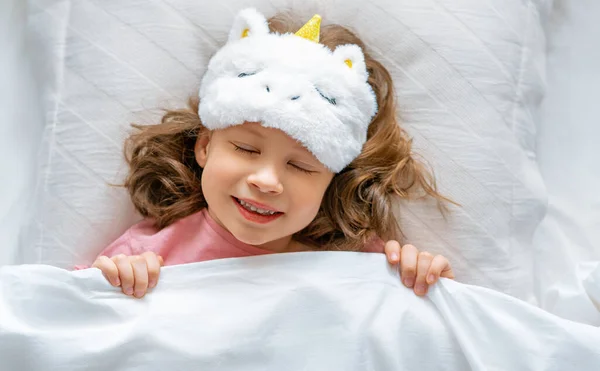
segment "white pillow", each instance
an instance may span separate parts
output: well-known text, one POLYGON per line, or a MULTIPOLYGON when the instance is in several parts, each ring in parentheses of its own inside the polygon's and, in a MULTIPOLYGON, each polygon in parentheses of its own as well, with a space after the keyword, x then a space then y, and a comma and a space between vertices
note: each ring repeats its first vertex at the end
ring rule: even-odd
MULTIPOLYGON (((366 42, 381 51, 380 55, 390 68, 395 79, 403 123, 414 137, 417 151, 427 159, 436 172, 442 192, 462 205, 444 219, 430 203, 403 203, 399 209, 400 222, 408 241, 418 244, 419 248, 432 250, 448 257, 457 271, 459 280, 492 288, 535 303, 531 238, 545 212, 546 193, 535 159, 536 111, 544 91, 545 75, 545 43, 539 10, 533 2, 507 1, 495 9, 490 2, 453 0, 433 2, 399 2, 393 17, 397 22, 382 22, 364 36, 366 42)), ((385 19, 385 10, 373 7, 372 11, 363 10, 349 21, 358 27, 369 19, 385 19)))
MULTIPOLYGON (((548 84, 547 93, 541 107, 541 118, 543 123, 538 134, 538 162, 548 190, 549 200, 549 210, 533 238, 536 257, 536 281, 542 308, 565 317, 565 311, 575 307, 572 301, 578 293, 586 293, 582 288, 583 275, 582 269, 589 261, 600 261, 600 174, 598 137, 600 139, 600 128, 598 121, 600 110, 595 93, 600 85, 600 48, 589 48, 600 40, 600 23, 596 22, 600 14, 600 1, 569 2, 564 0, 557 3, 549 23, 548 58, 548 84), (560 305, 557 297, 567 298, 560 305)), ((591 323, 590 316, 570 316, 566 318, 591 323)), ((594 309, 590 302, 587 306, 594 309)))
POLYGON ((450 258, 461 281, 486 286, 529 300, 532 292, 531 236, 543 214, 545 194, 532 150, 536 110, 544 87, 544 42, 537 2, 518 0, 503 1, 501 7, 477 0, 402 1, 324 0, 308 3, 292 1, 230 1, 221 3, 186 0, 145 1, 143 7, 125 2, 68 2, 33 0, 30 23, 43 47, 38 51, 57 78, 45 88, 48 122, 45 130, 37 213, 22 246, 22 262, 46 262, 63 267, 90 261, 101 249, 138 219, 124 190, 106 184, 121 181, 125 171, 121 149, 130 121, 156 122, 159 107, 181 105, 196 90, 208 58, 224 42, 234 14, 243 6, 252 5, 267 15, 290 8, 306 20, 318 11, 327 23, 350 25, 389 69, 395 80, 403 124, 415 138, 415 147, 434 167, 442 192, 461 204, 445 221, 430 203, 416 202, 401 206, 399 214, 408 240, 422 249, 442 253, 450 258))

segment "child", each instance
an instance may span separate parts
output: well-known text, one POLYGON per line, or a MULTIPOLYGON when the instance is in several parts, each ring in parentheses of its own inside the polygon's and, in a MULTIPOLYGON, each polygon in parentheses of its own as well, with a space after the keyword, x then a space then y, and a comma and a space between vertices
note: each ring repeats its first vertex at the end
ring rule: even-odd
POLYGON ((411 142, 397 124, 392 80, 386 69, 366 53, 363 43, 347 29, 337 25, 326 26, 320 31, 320 17, 316 16, 293 35, 290 31, 299 29, 281 15, 268 21, 254 9, 247 9, 238 13, 227 42, 212 58, 200 85, 199 98, 190 100, 189 109, 166 112, 159 125, 135 126, 138 131, 127 140, 126 149, 130 172, 125 182, 136 208, 147 219, 134 226, 102 252, 92 266, 101 270, 112 285, 121 287, 125 294, 140 297, 157 284, 161 266, 235 257, 287 252, 334 250, 343 251, 385 252, 390 263, 401 265, 403 283, 422 296, 439 277, 454 277, 448 261, 442 256, 433 256, 407 244, 402 249, 396 240, 397 225, 392 210, 393 197, 407 198, 412 190, 420 190, 442 202, 448 201, 437 192, 433 178, 411 155, 411 142), (381 239, 391 239, 385 245, 381 239))

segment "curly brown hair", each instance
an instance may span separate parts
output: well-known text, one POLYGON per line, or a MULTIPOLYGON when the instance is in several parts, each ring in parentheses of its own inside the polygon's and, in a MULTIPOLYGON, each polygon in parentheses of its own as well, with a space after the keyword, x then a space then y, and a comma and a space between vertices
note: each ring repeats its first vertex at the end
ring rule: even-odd
MULTIPOLYGON (((412 152, 412 141, 398 123, 396 113, 396 105, 392 78, 384 66, 369 55, 363 42, 352 32, 340 25, 328 25, 321 28, 320 43, 333 50, 339 45, 354 44, 362 47, 369 76, 368 81, 376 95, 379 110, 368 127, 367 140, 360 155, 342 171, 336 174, 327 189, 317 216, 307 227, 294 235, 294 239, 317 249, 359 251, 368 240, 376 236, 385 239, 398 238, 400 230, 392 208, 395 197, 404 198, 429 196, 436 199, 443 210, 445 202, 453 202, 438 193, 434 176, 423 163, 417 160, 412 152)), ((202 169, 196 162, 194 148, 198 136, 207 133, 198 115, 199 98, 190 98, 187 109, 166 111, 160 123, 155 125, 131 125, 136 129, 125 142, 125 154, 130 170, 124 184, 131 196, 133 203, 142 216, 154 219, 157 228, 163 228, 180 219, 207 207, 201 188, 202 169)), ((301 26, 288 14, 279 14, 269 19, 269 26, 272 32, 284 33, 293 32, 301 26)))

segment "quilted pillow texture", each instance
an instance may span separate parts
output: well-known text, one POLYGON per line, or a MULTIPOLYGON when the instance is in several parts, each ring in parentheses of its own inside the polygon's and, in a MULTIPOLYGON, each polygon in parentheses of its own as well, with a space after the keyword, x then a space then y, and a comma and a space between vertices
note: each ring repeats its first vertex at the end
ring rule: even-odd
POLYGON ((125 191, 109 184, 121 182, 126 171, 121 150, 131 122, 154 123, 161 113, 157 108, 182 106, 187 97, 195 93, 208 59, 226 38, 234 14, 249 4, 267 15, 289 9, 304 19, 320 12, 325 22, 350 26, 367 44, 371 52, 389 68, 395 81, 402 124, 414 138, 415 149, 434 169, 442 193, 461 204, 443 218, 433 203, 426 201, 403 202, 397 210, 406 240, 425 250, 444 254, 453 262, 459 281, 485 286, 528 300, 533 300, 532 234, 545 212, 545 191, 534 156, 536 113, 543 91, 545 75, 544 36, 541 23, 540 3, 526 0, 487 1, 473 0, 397 0, 245 1, 237 0, 222 2, 181 0, 107 1, 66 1, 32 0, 29 23, 37 49, 37 63, 46 120, 35 202, 37 215, 23 231, 19 262, 54 264, 65 268, 90 261, 100 250, 138 219, 125 191))

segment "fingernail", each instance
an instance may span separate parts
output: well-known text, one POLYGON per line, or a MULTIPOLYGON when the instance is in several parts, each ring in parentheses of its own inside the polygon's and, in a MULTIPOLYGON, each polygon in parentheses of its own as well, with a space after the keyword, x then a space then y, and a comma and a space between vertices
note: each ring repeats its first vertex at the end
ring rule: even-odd
POLYGON ((427 279, 428 283, 430 283, 430 284, 434 282, 435 280, 435 276, 433 275, 429 275, 427 279))
POLYGON ((144 292, 140 291, 136 291, 135 293, 135 297, 140 298, 144 295, 144 292))
POLYGON ((406 278, 404 281, 405 285, 408 287, 412 287, 414 283, 414 279, 412 278, 406 278))
POLYGON ((415 288, 415 291, 420 294, 425 294, 426 290, 426 286, 422 284, 418 284, 415 288))
POLYGON ((133 289, 131 288, 127 288, 124 290, 126 295, 132 295, 133 293, 133 289))
POLYGON ((392 253, 390 257, 392 261, 397 261, 398 259, 398 254, 396 253, 392 253))
POLYGON ((114 281, 114 285, 116 286, 120 286, 120 281, 119 279, 115 279, 114 281))
POLYGON ((156 281, 151 280, 149 283, 149 287, 152 288, 154 288, 156 285, 156 281))

